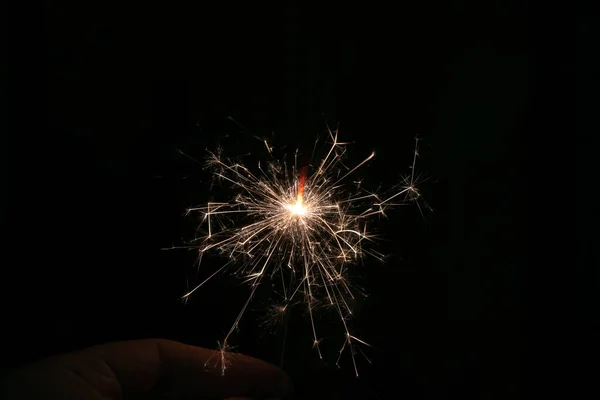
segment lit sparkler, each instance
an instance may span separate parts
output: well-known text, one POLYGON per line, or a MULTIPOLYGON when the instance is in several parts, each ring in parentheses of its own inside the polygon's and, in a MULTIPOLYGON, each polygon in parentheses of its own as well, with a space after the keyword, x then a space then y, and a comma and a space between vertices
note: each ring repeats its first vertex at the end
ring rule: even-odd
POLYGON ((277 285, 283 302, 270 306, 269 311, 274 320, 280 318, 293 306, 300 304, 306 308, 311 327, 313 346, 318 356, 323 359, 314 313, 318 307, 330 307, 339 318, 344 337, 336 364, 348 349, 357 375, 356 353, 363 353, 359 345, 371 346, 351 333, 349 319, 353 313, 350 301, 355 298, 355 291, 348 279, 348 267, 356 264, 365 254, 383 260, 382 255, 364 245, 375 238, 366 228, 373 216, 382 215, 388 207, 421 200, 414 168, 418 153, 416 145, 411 174, 386 197, 364 190, 359 186, 346 183, 349 177, 375 157, 374 152, 353 167, 347 167, 344 162, 347 143, 339 142, 337 131, 328 130, 331 144, 324 158, 314 165, 300 165, 297 151, 292 166, 274 157, 272 148, 265 142, 270 159, 267 163, 259 163, 254 171, 242 164, 223 157, 221 153, 209 153, 207 165, 213 172, 216 179, 230 186, 236 194, 229 201, 212 202, 203 207, 191 208, 188 212, 202 212, 202 222, 207 232, 192 243, 198 249, 200 257, 209 252, 216 252, 227 258, 222 266, 184 296, 185 300, 216 275, 227 272, 239 277, 251 287, 250 294, 224 339, 219 345, 218 362, 223 374, 227 364, 226 356, 231 336, 254 298, 257 288, 267 279, 277 285))

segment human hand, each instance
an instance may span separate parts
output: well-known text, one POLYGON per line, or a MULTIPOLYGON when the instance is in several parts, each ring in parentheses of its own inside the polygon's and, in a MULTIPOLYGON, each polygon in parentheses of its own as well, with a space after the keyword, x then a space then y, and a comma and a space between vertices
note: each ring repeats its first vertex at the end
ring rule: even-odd
POLYGON ((55 356, 25 367, 8 378, 1 397, 8 399, 28 399, 118 400, 131 398, 150 399, 185 399, 270 398, 277 397, 282 398, 290 394, 292 386, 289 377, 277 367, 257 359, 242 355, 231 355, 228 367, 223 376, 220 369, 205 365, 215 351, 163 339, 149 339, 112 343, 96 346, 72 353, 55 356))

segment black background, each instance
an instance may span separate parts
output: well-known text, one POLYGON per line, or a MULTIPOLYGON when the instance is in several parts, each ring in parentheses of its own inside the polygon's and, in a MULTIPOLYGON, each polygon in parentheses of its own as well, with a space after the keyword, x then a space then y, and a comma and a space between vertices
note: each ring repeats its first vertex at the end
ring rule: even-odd
MULTIPOLYGON (((305 324, 293 323, 283 365, 294 381, 298 398, 477 398, 519 398, 525 378, 525 334, 527 312, 523 299, 527 263, 523 173, 525 120, 528 110, 528 71, 530 58, 523 2, 400 3, 396 4, 330 3, 312 7, 302 2, 221 2, 217 4, 110 4, 106 2, 57 2, 30 16, 39 30, 29 32, 28 45, 18 48, 27 80, 17 95, 25 105, 9 156, 6 256, 3 326, 12 348, 2 360, 6 368, 47 355, 108 341, 149 337, 164 337, 212 348, 224 336, 245 292, 226 278, 216 282, 184 306, 179 300, 195 257, 191 253, 161 251, 192 232, 194 221, 182 216, 185 208, 208 200, 206 177, 200 165, 180 155, 178 149, 198 158, 220 138, 248 135, 226 117, 232 117, 254 135, 272 137, 291 148, 308 148, 326 124, 339 125, 342 139, 357 143, 350 148, 357 161, 374 149, 378 156, 362 177, 374 184, 394 182, 410 166, 414 136, 423 137, 418 168, 434 178, 421 187, 434 212, 421 217, 416 209, 400 209, 381 224, 384 237, 379 250, 396 253, 385 266, 370 262, 359 277, 370 294, 355 322, 359 335, 379 349, 368 352, 374 363, 361 365, 362 378, 355 379, 348 359, 341 370, 316 360, 305 324)), ((279 363, 278 336, 266 336, 249 324, 239 339, 239 351, 279 363)), ((248 150, 234 145, 226 149, 237 155, 248 150)))

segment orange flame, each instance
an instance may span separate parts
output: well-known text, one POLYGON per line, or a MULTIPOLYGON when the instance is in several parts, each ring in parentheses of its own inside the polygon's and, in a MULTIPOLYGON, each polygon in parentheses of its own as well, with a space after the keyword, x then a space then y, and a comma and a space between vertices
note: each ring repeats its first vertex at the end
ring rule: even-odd
POLYGON ((299 178, 298 190, 297 199, 298 203, 301 204, 303 199, 304 189, 305 184, 306 180, 306 167, 302 167, 299 178))

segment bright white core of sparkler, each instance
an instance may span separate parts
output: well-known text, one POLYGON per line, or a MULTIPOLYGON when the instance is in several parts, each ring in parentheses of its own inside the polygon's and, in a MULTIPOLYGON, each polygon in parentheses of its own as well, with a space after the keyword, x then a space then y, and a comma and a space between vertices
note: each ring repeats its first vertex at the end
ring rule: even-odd
POLYGON ((306 214, 307 212, 307 208, 300 199, 293 204, 287 204, 286 208, 292 215, 300 217, 306 214))

